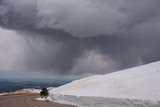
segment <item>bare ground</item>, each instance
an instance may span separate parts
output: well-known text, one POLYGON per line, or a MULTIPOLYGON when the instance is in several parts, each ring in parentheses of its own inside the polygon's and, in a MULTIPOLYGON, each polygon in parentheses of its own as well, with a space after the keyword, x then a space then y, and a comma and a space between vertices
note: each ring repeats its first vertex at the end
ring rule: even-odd
POLYGON ((38 101, 33 99, 40 96, 37 94, 26 93, 22 93, 20 94, 14 94, 4 95, 0 96, 0 107, 73 107, 75 106, 67 105, 59 104, 54 102, 44 101, 38 101))

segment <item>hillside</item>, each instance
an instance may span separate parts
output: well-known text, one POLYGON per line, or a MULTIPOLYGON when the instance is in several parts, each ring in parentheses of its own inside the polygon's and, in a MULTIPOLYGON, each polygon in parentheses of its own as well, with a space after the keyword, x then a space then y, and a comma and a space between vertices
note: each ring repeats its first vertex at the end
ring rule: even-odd
POLYGON ((148 64, 141 66, 135 67, 133 68, 120 71, 104 75, 97 75, 78 80, 72 82, 68 84, 61 86, 57 88, 52 89, 50 92, 51 93, 50 98, 55 97, 55 95, 68 95, 80 97, 81 96, 88 97, 92 97, 121 98, 135 99, 155 101, 160 101, 160 61, 158 62, 156 62, 148 64))

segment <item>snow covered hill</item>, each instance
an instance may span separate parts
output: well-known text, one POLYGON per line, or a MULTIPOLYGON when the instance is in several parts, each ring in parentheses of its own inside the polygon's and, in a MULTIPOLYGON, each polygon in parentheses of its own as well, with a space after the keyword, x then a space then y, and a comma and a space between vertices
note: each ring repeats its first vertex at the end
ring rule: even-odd
MULTIPOLYGON (((160 101, 160 61, 159 61, 157 62, 156 62, 141 66, 112 73, 104 75, 97 75, 78 80, 74 81, 70 83, 51 90, 50 93, 49 99, 53 99, 53 98, 58 100, 60 98, 64 100, 65 99, 61 96, 67 97, 66 96, 70 97, 73 96, 78 98, 87 97, 96 97, 120 99, 130 99, 147 100, 155 102, 160 101)), ((66 97, 65 100, 67 99, 66 97)))

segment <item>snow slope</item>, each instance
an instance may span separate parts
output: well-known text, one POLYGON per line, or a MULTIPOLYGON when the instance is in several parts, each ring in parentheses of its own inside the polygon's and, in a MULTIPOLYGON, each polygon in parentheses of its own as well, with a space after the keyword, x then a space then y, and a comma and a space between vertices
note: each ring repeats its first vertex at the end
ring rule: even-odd
POLYGON ((160 61, 159 61, 157 62, 156 62, 145 65, 124 70, 117 72, 112 73, 104 75, 97 75, 78 80, 74 81, 70 83, 51 90, 50 93, 49 99, 58 98, 57 95, 61 96, 65 96, 67 95, 81 97, 79 96, 91 97, 95 97, 114 98, 121 98, 146 100, 155 101, 153 102, 160 101, 160 61))

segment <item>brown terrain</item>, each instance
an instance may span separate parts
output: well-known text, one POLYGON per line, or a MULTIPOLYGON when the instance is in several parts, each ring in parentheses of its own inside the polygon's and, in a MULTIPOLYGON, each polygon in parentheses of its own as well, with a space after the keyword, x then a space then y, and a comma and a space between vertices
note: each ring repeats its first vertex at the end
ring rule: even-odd
POLYGON ((59 104, 55 102, 45 101, 38 101, 33 98, 36 98, 40 96, 38 94, 24 93, 20 93, 22 94, 17 94, 1 95, 0 98, 0 107, 74 107, 74 106, 59 104))

